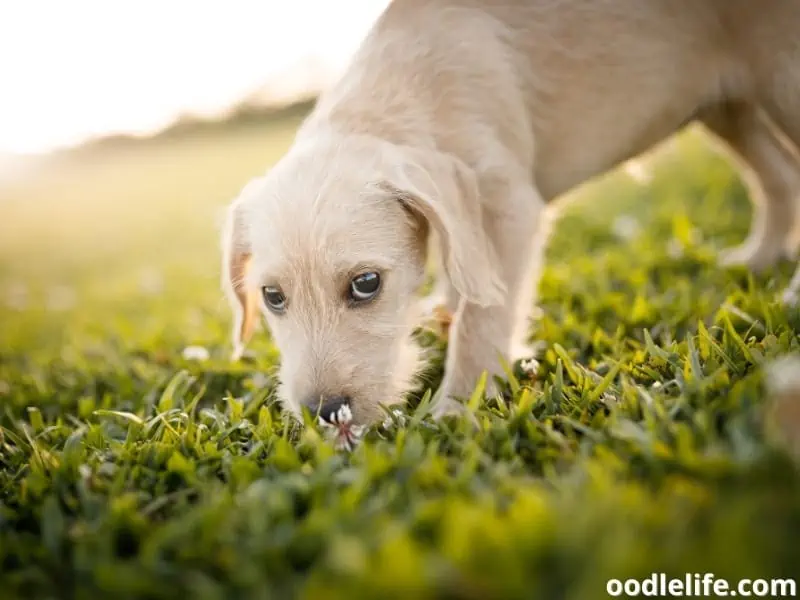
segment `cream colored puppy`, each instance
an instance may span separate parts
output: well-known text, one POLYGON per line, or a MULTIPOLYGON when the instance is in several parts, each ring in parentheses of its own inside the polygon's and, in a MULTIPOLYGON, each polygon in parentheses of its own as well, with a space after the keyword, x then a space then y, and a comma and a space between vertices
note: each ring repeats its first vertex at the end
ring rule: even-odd
POLYGON ((433 233, 440 244, 447 301, 454 310, 444 379, 435 399, 436 416, 459 410, 483 371, 501 373, 497 353, 513 361, 513 349, 524 341, 547 233, 542 221, 545 206, 574 187, 640 153, 692 122, 702 122, 739 162, 750 183, 756 212, 751 234, 742 246, 725 254, 724 261, 762 270, 793 251, 800 178, 800 1, 791 0, 395 0, 379 19, 339 83, 321 97, 287 154, 267 174, 249 184, 231 206, 224 241, 224 281, 237 312, 235 344, 239 354, 262 313, 281 355, 280 397, 295 415, 304 405, 328 419, 347 403, 357 423, 369 423, 383 416, 378 405, 401 402, 419 365, 410 336, 418 318, 417 291, 423 280, 428 236, 433 233))

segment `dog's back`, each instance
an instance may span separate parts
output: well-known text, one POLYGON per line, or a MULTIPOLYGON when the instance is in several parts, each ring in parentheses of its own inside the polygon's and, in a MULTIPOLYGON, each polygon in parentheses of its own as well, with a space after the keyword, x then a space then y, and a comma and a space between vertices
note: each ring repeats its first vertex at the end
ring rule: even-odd
POLYGON ((532 168, 543 196, 549 199, 651 147, 697 117, 703 108, 739 98, 765 105, 772 114, 788 111, 781 99, 782 79, 800 76, 800 3, 795 0, 528 0, 395 0, 380 18, 343 82, 319 103, 326 120, 346 122, 348 126, 419 144, 421 131, 440 149, 452 151, 477 168, 491 169, 489 155, 503 162, 509 153, 532 168))

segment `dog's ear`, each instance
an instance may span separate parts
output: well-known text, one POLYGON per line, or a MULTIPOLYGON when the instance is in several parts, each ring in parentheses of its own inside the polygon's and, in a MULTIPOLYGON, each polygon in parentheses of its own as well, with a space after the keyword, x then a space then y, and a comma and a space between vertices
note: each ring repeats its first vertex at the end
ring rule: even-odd
POLYGON ((238 360, 242 355, 246 345, 254 332, 258 316, 258 300, 256 291, 248 287, 248 271, 252 255, 248 229, 243 213, 242 201, 248 189, 253 189, 248 186, 242 192, 228 207, 222 237, 222 286, 233 310, 235 316, 232 334, 233 342, 233 360, 238 360))
POLYGON ((413 152, 399 160, 395 180, 385 183, 393 194, 415 217, 424 219, 436 234, 440 244, 443 263, 453 285, 468 302, 482 306, 501 305, 504 301, 506 289, 493 246, 484 228, 478 182, 472 170, 456 158, 433 152, 413 152))

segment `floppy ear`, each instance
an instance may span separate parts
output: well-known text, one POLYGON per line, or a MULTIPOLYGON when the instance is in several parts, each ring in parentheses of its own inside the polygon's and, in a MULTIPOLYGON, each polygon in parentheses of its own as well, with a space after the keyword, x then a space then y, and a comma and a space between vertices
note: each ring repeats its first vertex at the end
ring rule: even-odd
POLYGON ((501 305, 504 301, 506 290, 492 243, 484 228, 480 194, 477 180, 471 169, 456 158, 433 152, 414 152, 412 160, 400 161, 399 172, 393 181, 387 183, 391 193, 397 197, 409 211, 426 221, 435 232, 441 247, 441 254, 446 271, 453 285, 468 302, 482 306, 501 305))
POLYGON ((242 356, 244 349, 256 326, 258 313, 258 300, 256 291, 249 288, 247 284, 248 269, 251 261, 251 250, 248 228, 243 219, 241 202, 242 194, 228 208, 223 234, 222 245, 223 260, 222 265, 222 285, 235 316, 232 335, 233 339, 233 349, 232 360, 238 360, 242 356))

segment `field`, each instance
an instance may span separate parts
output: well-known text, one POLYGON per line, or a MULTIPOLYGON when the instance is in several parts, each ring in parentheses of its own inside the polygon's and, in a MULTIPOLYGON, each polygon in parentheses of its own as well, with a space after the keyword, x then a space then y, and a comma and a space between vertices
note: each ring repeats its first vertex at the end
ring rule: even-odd
MULTIPOLYGON (((248 178, 269 167, 287 147, 299 116, 100 147, 51 159, 0 183, 0 584, 3 598, 454 598, 606 599, 606 580, 709 572, 734 584, 740 578, 796 577, 800 560, 800 484, 796 465, 775 436, 768 417, 769 361, 799 348, 800 312, 782 308, 775 300, 794 268, 786 263, 760 277, 714 265, 718 250, 744 239, 752 212, 742 183, 723 158, 712 152, 698 132, 689 132, 643 161, 641 174, 619 170, 576 191, 557 225, 540 291, 541 316, 530 333, 541 348, 535 375, 512 365, 502 398, 473 397, 480 431, 452 419, 437 425, 424 415, 424 389, 412 396, 404 425, 393 421, 371 430, 352 453, 338 451, 313 423, 302 428, 285 424, 272 394, 272 376, 279 357, 263 330, 251 347, 257 358, 237 365, 228 361, 231 314, 219 286, 219 229, 223 208, 248 178)), ((419 339, 441 355, 445 340, 422 328, 419 339)), ((428 372, 434 387, 441 374, 440 359, 428 372)))

